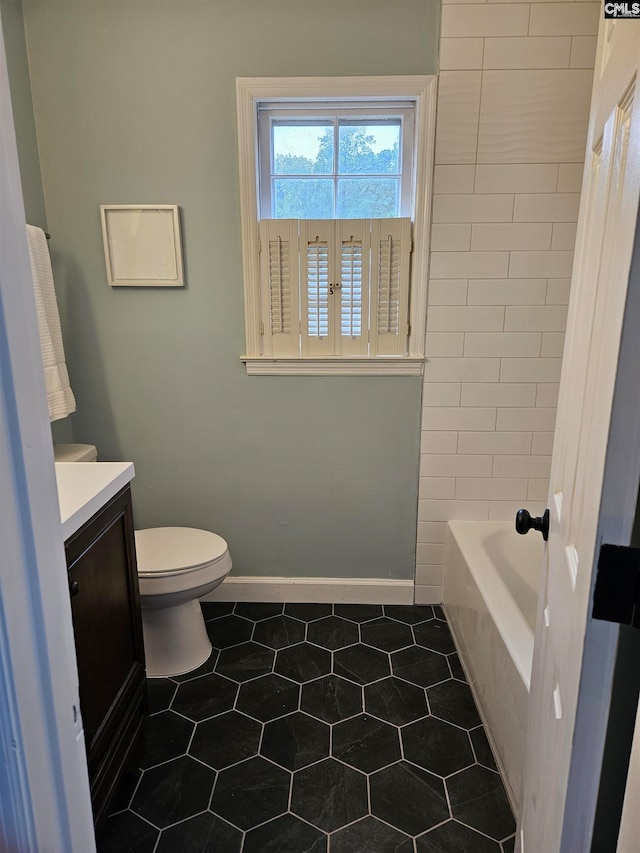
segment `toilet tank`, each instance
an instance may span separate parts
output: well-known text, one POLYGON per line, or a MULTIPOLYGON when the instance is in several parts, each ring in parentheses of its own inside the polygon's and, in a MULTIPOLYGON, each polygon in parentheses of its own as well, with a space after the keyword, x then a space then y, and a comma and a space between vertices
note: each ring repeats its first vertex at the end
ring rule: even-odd
POLYGON ((54 458, 56 462, 97 462, 97 451, 95 445, 74 443, 76 444, 62 444, 54 445, 54 458))

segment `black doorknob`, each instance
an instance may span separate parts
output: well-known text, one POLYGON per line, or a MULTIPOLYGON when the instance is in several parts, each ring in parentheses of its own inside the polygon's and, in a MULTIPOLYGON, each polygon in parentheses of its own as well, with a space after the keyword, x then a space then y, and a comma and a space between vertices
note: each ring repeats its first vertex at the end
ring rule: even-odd
POLYGON ((549 533, 549 511, 547 508, 541 517, 532 517, 526 509, 519 509, 516 514, 515 526, 517 533, 523 535, 527 533, 532 529, 541 532, 544 540, 547 541, 549 533))
POLYGON ((77 580, 73 580, 70 584, 70 590, 71 596, 76 596, 79 592, 79 584, 77 580))

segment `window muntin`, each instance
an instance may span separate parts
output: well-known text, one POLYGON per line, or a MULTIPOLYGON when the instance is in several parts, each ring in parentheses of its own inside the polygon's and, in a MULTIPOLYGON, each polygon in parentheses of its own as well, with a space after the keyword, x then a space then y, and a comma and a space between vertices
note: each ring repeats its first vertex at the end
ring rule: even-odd
POLYGON ((260 218, 303 218, 326 219, 399 217, 412 215, 413 183, 413 144, 414 106, 405 104, 382 107, 375 102, 365 108, 336 106, 316 109, 301 105, 292 108, 265 104, 259 106, 260 200, 260 218))

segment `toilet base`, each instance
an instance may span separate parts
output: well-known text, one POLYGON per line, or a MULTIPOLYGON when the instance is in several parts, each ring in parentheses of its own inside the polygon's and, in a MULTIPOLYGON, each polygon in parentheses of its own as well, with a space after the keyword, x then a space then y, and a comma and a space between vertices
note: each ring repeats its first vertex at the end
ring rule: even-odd
POLYGON ((142 618, 147 677, 165 677, 185 674, 201 666, 211 654, 212 646, 207 634, 200 604, 198 599, 164 608, 142 608, 142 618))

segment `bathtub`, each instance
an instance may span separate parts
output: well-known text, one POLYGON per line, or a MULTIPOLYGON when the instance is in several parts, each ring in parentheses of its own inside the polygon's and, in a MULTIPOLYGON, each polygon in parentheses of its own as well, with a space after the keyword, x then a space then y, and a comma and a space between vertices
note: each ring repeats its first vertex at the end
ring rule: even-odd
POLYGON ((452 521, 447 524, 445 551, 444 606, 468 678, 484 721, 514 809, 517 814, 520 803, 539 579, 541 570, 543 541, 539 535, 520 536, 515 531, 513 522, 485 522, 452 521))

